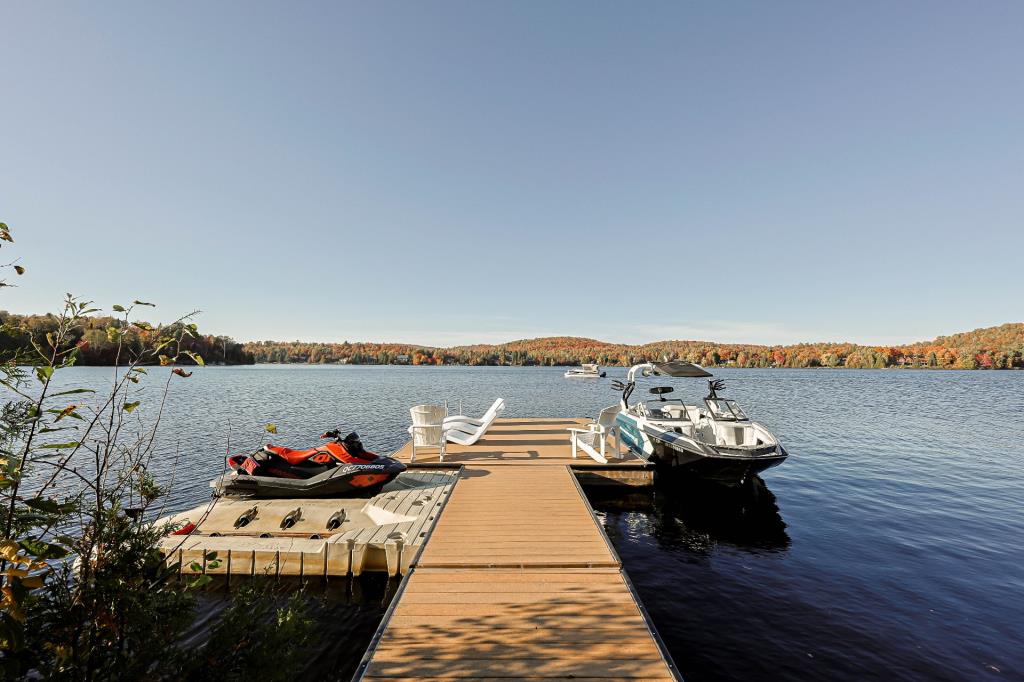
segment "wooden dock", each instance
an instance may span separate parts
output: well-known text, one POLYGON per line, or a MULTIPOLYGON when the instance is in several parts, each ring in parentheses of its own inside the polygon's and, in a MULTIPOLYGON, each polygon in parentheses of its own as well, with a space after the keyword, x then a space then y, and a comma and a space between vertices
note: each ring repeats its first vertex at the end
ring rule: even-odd
MULTIPOLYGON (((573 468, 641 473, 646 470, 645 462, 626 456, 600 468, 571 457, 567 428, 579 424, 579 420, 499 420, 475 446, 450 446, 444 464, 462 467, 457 482, 365 656, 355 679, 621 679, 678 680, 675 668, 657 636, 577 482, 573 468)), ((415 464, 437 467, 437 454, 419 452, 415 464)), ((408 445, 395 455, 408 462, 412 451, 408 445)))

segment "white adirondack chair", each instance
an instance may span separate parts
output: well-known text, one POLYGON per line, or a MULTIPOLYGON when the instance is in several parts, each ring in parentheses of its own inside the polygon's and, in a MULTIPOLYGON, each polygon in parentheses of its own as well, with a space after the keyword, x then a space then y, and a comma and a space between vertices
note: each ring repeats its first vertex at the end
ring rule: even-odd
POLYGON ((595 422, 588 424, 583 428, 569 428, 573 459, 577 457, 577 450, 581 450, 597 462, 602 463, 607 463, 606 448, 606 442, 609 435, 613 435, 615 439, 615 456, 618 457, 621 451, 619 429, 616 423, 616 417, 621 409, 617 404, 603 409, 595 422))
POLYGON ((417 449, 430 448, 437 448, 439 452, 439 460, 443 462, 447 441, 445 434, 444 422, 446 410, 444 406, 438 405, 419 405, 410 409, 413 424, 409 427, 408 431, 412 438, 412 454, 409 462, 414 462, 416 457, 417 449))

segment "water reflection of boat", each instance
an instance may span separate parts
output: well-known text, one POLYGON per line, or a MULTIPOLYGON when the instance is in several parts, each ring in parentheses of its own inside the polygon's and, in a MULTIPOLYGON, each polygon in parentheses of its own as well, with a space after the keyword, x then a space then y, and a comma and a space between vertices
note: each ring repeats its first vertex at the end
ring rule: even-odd
MULTIPOLYGON (((760 477, 755 476, 743 487, 730 488, 694 479, 682 483, 674 481, 671 490, 656 487, 654 491, 619 493, 587 490, 593 509, 606 514, 608 534, 616 534, 621 515, 640 514, 649 520, 648 532, 662 546, 673 546, 705 553, 722 543, 745 549, 776 552, 786 550, 791 543, 775 497, 760 477)), ((632 526, 636 521, 623 521, 632 526)))

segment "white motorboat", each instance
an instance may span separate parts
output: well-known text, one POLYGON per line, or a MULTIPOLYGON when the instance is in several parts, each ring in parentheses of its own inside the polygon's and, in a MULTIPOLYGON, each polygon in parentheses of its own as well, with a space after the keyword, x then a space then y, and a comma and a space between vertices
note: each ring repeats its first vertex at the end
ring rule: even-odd
POLYGON ((578 368, 569 368, 564 374, 564 378, 601 378, 606 376, 605 372, 600 371, 598 364, 588 363, 584 363, 578 368))
POLYGON ((655 463, 661 468, 683 472, 730 485, 739 485, 749 481, 760 472, 782 463, 789 455, 776 438, 764 425, 750 420, 736 402, 719 396, 717 392, 724 389, 724 380, 710 379, 709 392, 701 404, 686 404, 682 400, 665 398, 675 390, 670 386, 656 386, 648 389, 655 399, 630 405, 628 401, 635 388, 637 377, 658 376, 712 378, 711 374, 698 365, 679 361, 659 363, 645 363, 634 366, 629 371, 626 382, 616 381, 612 385, 623 393, 616 421, 621 439, 634 453, 655 463))

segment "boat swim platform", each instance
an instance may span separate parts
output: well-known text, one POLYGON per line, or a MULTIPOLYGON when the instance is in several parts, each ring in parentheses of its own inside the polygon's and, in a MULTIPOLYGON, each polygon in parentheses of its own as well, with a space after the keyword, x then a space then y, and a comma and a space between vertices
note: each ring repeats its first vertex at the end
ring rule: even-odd
POLYGON ((368 499, 352 498, 264 499, 233 497, 216 498, 214 502, 162 520, 179 528, 197 524, 188 535, 168 535, 158 543, 169 565, 177 565, 183 574, 238 575, 310 578, 358 575, 365 571, 387 572, 390 576, 405 575, 422 549, 440 511, 457 481, 458 471, 434 470, 405 471, 385 486, 381 493, 368 499), (285 529, 285 519, 290 516, 295 521, 285 529), (216 553, 216 562, 207 560, 211 553, 216 553), (253 517, 239 526, 242 516, 253 517), (189 568, 197 563, 199 571, 189 568))
MULTIPOLYGON (((423 549, 413 562, 357 670, 355 680, 517 679, 678 680, 678 674, 577 479, 591 469, 648 474, 646 462, 623 456, 607 465, 587 464, 572 458, 567 428, 583 424, 581 420, 507 419, 498 420, 474 446, 451 446, 442 465, 435 454, 419 451, 411 466, 422 472, 440 466, 458 466, 458 478, 423 549)), ((409 463, 412 449, 407 445, 393 455, 409 463)))

